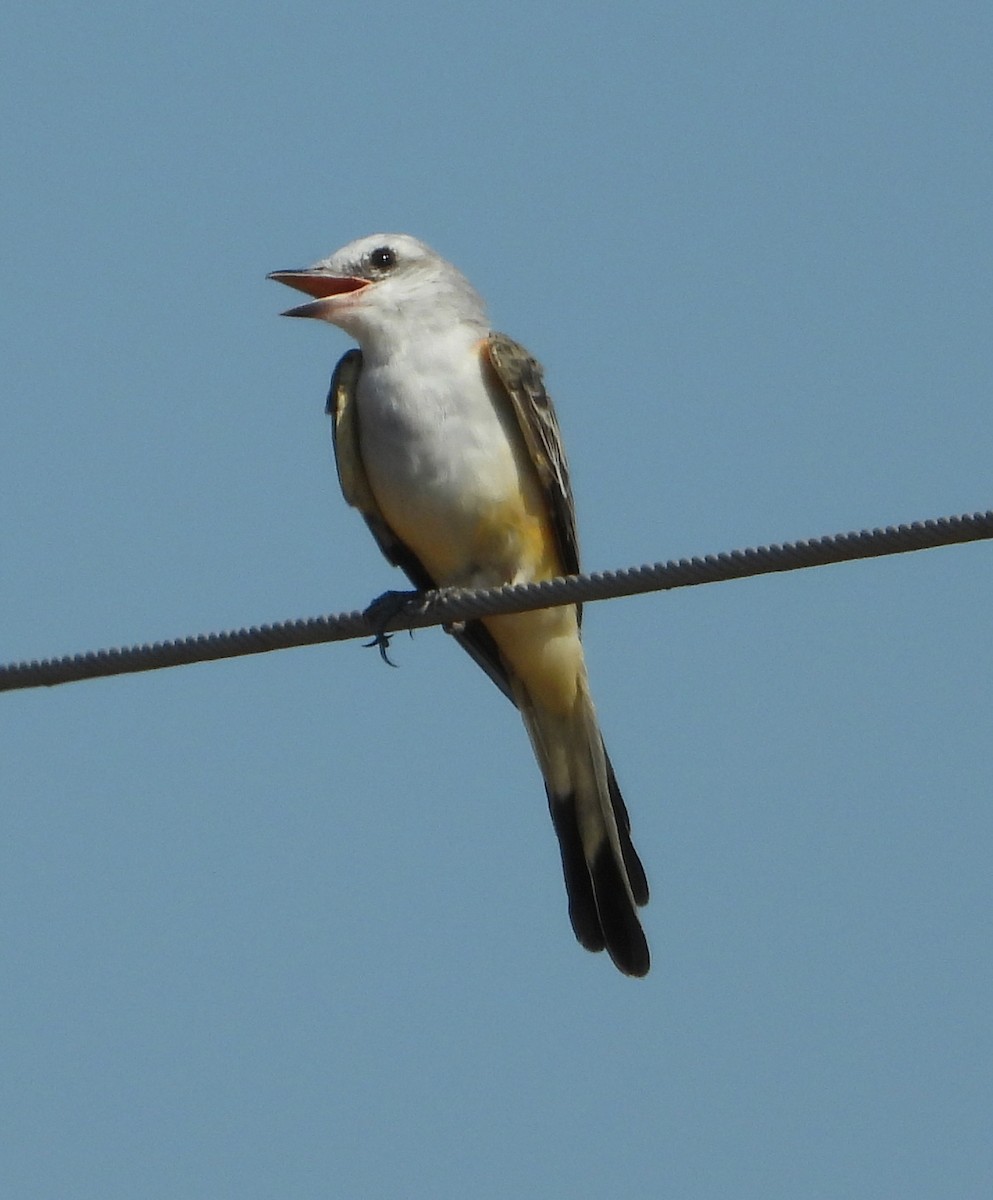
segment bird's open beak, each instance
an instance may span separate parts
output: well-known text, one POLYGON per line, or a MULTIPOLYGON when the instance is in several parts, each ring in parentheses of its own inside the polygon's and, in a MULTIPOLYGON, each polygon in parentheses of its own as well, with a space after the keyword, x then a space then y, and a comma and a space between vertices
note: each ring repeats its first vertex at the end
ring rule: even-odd
POLYGON ((340 277, 329 275, 313 269, 274 271, 266 277, 294 288, 315 298, 314 302, 292 308, 281 314, 286 316, 324 318, 335 308, 337 298, 369 286, 369 281, 358 277, 340 277))

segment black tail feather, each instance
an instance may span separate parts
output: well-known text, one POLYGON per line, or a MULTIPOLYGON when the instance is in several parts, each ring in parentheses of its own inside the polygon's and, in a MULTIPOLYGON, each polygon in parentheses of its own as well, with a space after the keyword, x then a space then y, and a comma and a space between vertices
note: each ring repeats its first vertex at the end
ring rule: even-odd
POLYGON ((633 896, 637 905, 643 906, 648 903, 650 894, 647 878, 643 865, 634 847, 630 834, 630 820, 626 806, 621 795, 610 759, 604 750, 610 799, 617 827, 625 867, 633 896))
POLYGON ((601 951, 606 947, 592 882, 586 861, 575 816, 575 806, 573 798, 558 799, 546 788, 552 822, 558 839, 567 894, 569 915, 576 938, 583 947, 593 952, 601 951))
POLYGON ((608 768, 611 796, 617 821, 624 861, 623 870, 609 842, 605 840, 591 863, 586 860, 576 817, 576 805, 574 796, 556 797, 548 791, 549 809, 559 844, 567 894, 570 919, 577 939, 584 948, 595 952, 606 948, 613 962, 623 973, 637 977, 647 975, 650 965, 649 949, 624 877, 626 871, 636 903, 644 904, 648 897, 648 886, 643 868, 631 842, 627 817, 612 771, 608 768))
POLYGON ((607 951, 618 969, 629 976, 642 977, 648 973, 650 966, 650 954, 646 938, 634 907, 630 901, 621 869, 610 845, 604 842, 590 867, 599 918, 607 951))

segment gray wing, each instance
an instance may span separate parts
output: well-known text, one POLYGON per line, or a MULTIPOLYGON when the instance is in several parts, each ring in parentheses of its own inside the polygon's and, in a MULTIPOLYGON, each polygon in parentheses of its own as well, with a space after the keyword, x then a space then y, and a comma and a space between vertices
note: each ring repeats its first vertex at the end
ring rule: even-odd
POLYGON ((360 511, 384 556, 394 565, 401 567, 419 590, 428 590, 436 586, 415 555, 394 533, 386 521, 374 497, 362 460, 355 402, 358 381, 362 365, 361 350, 351 349, 340 359, 333 373, 326 404, 326 412, 332 419, 332 441, 340 486, 346 502, 360 511))
POLYGON ((511 401, 518 425, 545 494, 556 535, 563 569, 566 574, 579 573, 579 553, 574 504, 568 468, 554 406, 544 384, 541 365, 524 348, 503 334, 494 333, 486 340, 485 351, 496 380, 511 401))

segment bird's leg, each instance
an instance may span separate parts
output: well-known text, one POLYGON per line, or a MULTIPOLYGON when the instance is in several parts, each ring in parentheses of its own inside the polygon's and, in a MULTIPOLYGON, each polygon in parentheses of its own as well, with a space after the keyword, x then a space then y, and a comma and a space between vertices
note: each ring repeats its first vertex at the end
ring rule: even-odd
MULTIPOLYGON (((374 635, 372 641, 364 644, 367 648, 376 647, 385 663, 393 667, 397 665, 387 655, 393 633, 387 631, 385 627, 407 611, 412 611, 420 607, 426 594, 421 591, 401 591, 389 590, 377 597, 363 612, 363 616, 373 625, 374 635)), ((408 630, 411 636, 414 631, 408 630)))

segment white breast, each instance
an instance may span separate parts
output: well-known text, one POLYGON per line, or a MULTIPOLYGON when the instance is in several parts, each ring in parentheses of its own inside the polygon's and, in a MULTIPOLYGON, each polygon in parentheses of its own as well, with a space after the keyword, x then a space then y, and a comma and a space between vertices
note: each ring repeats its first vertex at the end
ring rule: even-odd
POLYGON ((484 377, 478 344, 460 330, 449 340, 435 338, 392 354, 385 362, 365 362, 360 379, 357 400, 361 453, 372 490, 389 525, 415 550, 443 539, 456 557, 462 544, 467 555, 481 520, 521 490, 517 465, 509 436, 514 418, 494 405, 484 377))

